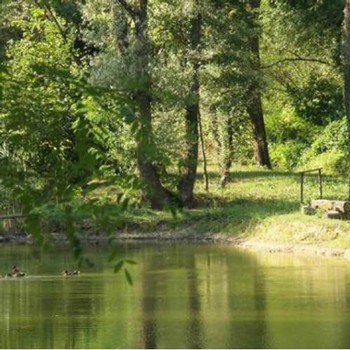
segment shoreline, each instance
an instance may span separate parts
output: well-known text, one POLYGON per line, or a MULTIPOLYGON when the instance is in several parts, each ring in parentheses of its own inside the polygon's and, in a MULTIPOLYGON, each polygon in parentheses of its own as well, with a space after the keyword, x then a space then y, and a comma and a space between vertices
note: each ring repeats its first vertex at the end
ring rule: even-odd
MULTIPOLYGON (((253 236, 249 237, 245 236, 231 236, 227 234, 210 233, 204 234, 198 234, 192 233, 187 230, 179 231, 139 232, 118 233, 113 236, 102 235, 98 234, 91 234, 79 237, 82 243, 93 246, 114 243, 155 243, 159 244, 166 243, 203 243, 224 244, 250 251, 261 252, 275 254, 288 254, 344 258, 350 260, 350 249, 328 247, 323 245, 315 244, 285 243, 277 242, 271 243, 253 236)), ((19 234, 5 235, 0 235, 0 246, 10 244, 29 245, 36 244, 31 235, 19 234)), ((69 244, 66 235, 62 233, 52 233, 50 236, 50 241, 59 246, 69 244)))

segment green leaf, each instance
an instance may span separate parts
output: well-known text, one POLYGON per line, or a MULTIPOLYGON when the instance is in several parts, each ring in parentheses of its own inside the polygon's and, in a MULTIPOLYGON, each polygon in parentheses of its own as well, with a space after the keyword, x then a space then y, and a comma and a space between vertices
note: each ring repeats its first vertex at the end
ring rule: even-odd
POLYGON ((129 264, 136 265, 138 264, 136 261, 127 259, 124 261, 129 264))
POLYGON ((115 259, 119 251, 116 249, 114 249, 111 253, 108 258, 108 262, 110 262, 115 259))
POLYGON ((114 267, 114 272, 117 273, 120 271, 124 264, 124 260, 120 260, 114 267))
POLYGON ((132 277, 130 273, 127 269, 124 269, 126 279, 129 285, 133 285, 133 281, 132 277))

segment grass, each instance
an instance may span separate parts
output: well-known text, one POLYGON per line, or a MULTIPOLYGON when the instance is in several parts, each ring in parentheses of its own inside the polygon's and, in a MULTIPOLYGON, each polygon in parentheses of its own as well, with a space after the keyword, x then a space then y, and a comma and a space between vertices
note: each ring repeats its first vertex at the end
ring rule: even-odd
POLYGON ((335 220, 314 216, 307 216, 298 213, 294 213, 269 218, 262 222, 260 227, 255 231, 255 238, 267 242, 314 245, 321 247, 337 248, 346 249, 350 246, 350 226, 349 222, 339 220, 335 220))
MULTIPOLYGON (((290 172, 274 171, 251 167, 234 167, 231 172, 231 180, 224 189, 219 187, 219 175, 214 167, 209 167, 209 192, 205 191, 202 181, 203 175, 199 172, 195 190, 195 208, 178 211, 175 217, 169 211, 153 211, 146 208, 137 209, 130 207, 123 213, 112 204, 100 207, 106 212, 106 221, 110 219, 110 227, 113 231, 124 232, 185 232, 198 235, 205 234, 219 234, 231 237, 249 237, 266 242, 301 244, 309 244, 340 248, 346 248, 350 246, 350 222, 344 221, 327 219, 320 215, 308 216, 301 213, 300 192, 300 178, 298 174, 290 172)), ((348 184, 346 179, 332 176, 325 176, 323 180, 323 197, 330 199, 346 200, 348 193, 348 184)), ((319 198, 317 174, 307 174, 304 181, 304 201, 319 198)), ((101 200, 113 198, 113 189, 101 187, 98 192, 91 194, 101 200)))
MULTIPOLYGON (((330 247, 347 248, 350 244, 350 224, 345 221, 327 219, 321 216, 308 216, 301 213, 300 192, 300 180, 299 175, 291 172, 270 171, 262 169, 244 167, 232 168, 231 180, 225 189, 218 188, 219 176, 215 169, 210 169, 209 177, 210 181, 210 189, 208 193, 204 191, 204 187, 201 182, 202 174, 198 174, 198 181, 195 189, 196 205, 194 209, 187 209, 177 213, 176 219, 168 212, 149 211, 145 209, 128 211, 123 218, 122 229, 146 232, 168 230, 186 230, 197 234, 218 233, 233 236, 253 237, 259 240, 270 242, 312 244, 324 245, 330 247)), ((323 180, 323 198, 346 200, 348 192, 347 181, 341 178, 329 176, 325 176, 323 180)), ((319 192, 317 175, 309 174, 304 179, 304 200, 319 198, 319 192)))

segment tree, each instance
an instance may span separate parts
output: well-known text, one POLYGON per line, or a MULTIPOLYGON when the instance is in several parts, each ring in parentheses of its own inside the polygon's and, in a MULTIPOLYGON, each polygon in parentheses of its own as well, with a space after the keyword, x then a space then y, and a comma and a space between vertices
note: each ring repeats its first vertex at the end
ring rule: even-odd
MULTIPOLYGON (((265 113, 271 155, 274 165, 292 169, 296 167, 307 167, 303 155, 329 124, 342 118, 344 111, 342 101, 342 79, 340 61, 342 12, 344 5, 342 0, 336 0, 331 2, 310 0, 298 1, 287 0, 263 2, 261 8, 261 22, 263 27, 261 45, 261 66, 267 85, 264 97, 265 113)), ((323 166, 321 161, 317 166, 323 166)))
MULTIPOLYGON (((173 194, 161 184, 160 175, 153 163, 152 154, 155 150, 156 146, 153 139, 152 114, 151 110, 153 101, 152 90, 152 78, 150 72, 146 69, 152 60, 151 53, 152 44, 148 32, 147 1, 139 3, 139 11, 131 7, 124 0, 119 2, 135 22, 135 45, 140 48, 133 53, 140 59, 136 60, 140 66, 136 70, 137 81, 142 82, 142 90, 135 93, 135 99, 140 106, 139 129, 137 144, 138 167, 142 181, 146 186, 146 192, 153 208, 160 208, 171 205, 177 199, 182 205, 189 206, 193 200, 193 192, 197 169, 198 149, 199 91, 199 48, 201 36, 201 19, 200 6, 197 0, 193 0, 193 10, 190 16, 188 37, 188 45, 186 41, 181 43, 190 54, 181 58, 184 66, 190 65, 192 71, 189 82, 190 86, 185 105, 185 130, 184 134, 185 142, 185 155, 181 161, 180 174, 177 187, 178 194, 173 194)), ((127 42, 120 39, 126 34, 119 32, 119 42, 127 42)), ((123 48, 122 52, 127 52, 127 47, 123 48)))
POLYGON ((229 179, 230 166, 234 162, 249 162, 249 157, 253 158, 253 152, 248 150, 254 148, 256 162, 261 165, 270 166, 262 106, 261 97, 263 86, 263 77, 260 67, 260 57, 259 42, 260 28, 258 24, 258 3, 246 1, 221 1, 211 3, 211 8, 206 9, 206 36, 203 42, 206 49, 204 89, 204 103, 218 149, 221 178, 220 183, 223 187, 229 179))
POLYGON ((199 70, 200 66, 199 47, 201 36, 201 7, 197 1, 175 3, 167 2, 150 4, 146 1, 131 2, 125 1, 107 1, 103 4, 92 1, 85 6, 84 14, 87 20, 95 30, 87 35, 100 43, 101 50, 95 58, 91 73, 93 84, 104 86, 113 86, 125 96, 125 108, 130 114, 129 122, 135 132, 135 153, 137 160, 137 166, 144 197, 156 209, 174 205, 191 206, 193 199, 193 192, 196 176, 198 156, 199 85, 199 70), (92 15, 98 6, 104 6, 110 14, 100 23, 92 15), (175 86, 178 82, 169 79, 171 74, 184 84, 177 92, 175 86), (167 115, 173 116, 172 124, 166 124, 167 115), (183 16, 184 7, 190 10, 183 16), (174 127, 178 128, 179 134, 174 133, 174 127), (106 40, 113 36, 111 43, 106 40), (178 173, 174 175, 175 165, 178 173), (167 40, 172 37, 172 44, 167 40), (182 25, 180 30, 175 26, 182 25), (148 16, 150 10, 153 16, 148 16), (109 68, 105 65, 109 61, 109 68))
MULTIPOLYGON (((182 163, 182 175, 179 181, 178 187, 181 200, 184 204, 189 205, 193 202, 193 191, 196 177, 198 161, 199 126, 199 119, 200 107, 199 103, 200 89, 199 73, 200 65, 200 54, 201 34, 202 18, 199 0, 194 0, 194 10, 190 22, 189 43, 191 54, 190 64, 192 65, 192 74, 190 78, 190 87, 186 105, 185 120, 186 129, 185 133, 186 153, 185 157, 182 163)), ((183 63, 186 65, 187 61, 183 63)))
MULTIPOLYGON (((350 1, 346 0, 344 10, 344 40, 343 61, 344 83, 344 101, 346 116, 347 124, 348 140, 348 155, 347 153, 348 161, 348 175, 350 180, 350 1)), ((349 199, 350 197, 350 185, 349 187, 349 199)))
POLYGON ((11 40, 17 40, 21 38, 21 29, 12 24, 12 20, 22 14, 28 13, 29 4, 25 1, 21 1, 13 2, 9 0, 5 0, 0 3, 0 30, 1 34, 0 39, 0 60, 5 59, 5 55, 6 47, 7 43, 11 40))
MULTIPOLYGON (((153 209, 160 209, 166 206, 170 206, 172 201, 172 194, 162 184, 156 167, 153 162, 153 153, 155 149, 152 122, 152 82, 149 70, 151 55, 151 44, 148 31, 148 0, 141 0, 134 6, 122 0, 117 1, 131 19, 134 25, 133 61, 134 67, 134 76, 137 77, 137 85, 131 92, 131 98, 132 104, 136 107, 135 111, 135 120, 137 127, 136 148, 137 164, 146 197, 150 202, 153 209)), ((118 38, 118 42, 122 45, 120 53, 125 56, 130 52, 129 42, 123 30, 117 32, 118 38)))
POLYGON ((267 138, 266 134, 262 103, 261 90, 261 83, 259 78, 260 72, 260 56, 259 33, 256 27, 257 17, 260 6, 260 0, 247 0, 247 10, 251 17, 250 21, 252 29, 253 29, 249 39, 249 44, 252 56, 251 65, 252 63, 252 71, 259 76, 257 80, 253 79, 247 91, 247 111, 253 126, 255 149, 255 158, 258 165, 265 166, 269 169, 272 168, 269 155, 267 138))
POLYGON ((4 116, 2 120, 1 139, 14 154, 21 158, 23 168, 42 175, 48 175, 54 169, 58 171, 63 169, 61 161, 72 156, 72 149, 73 138, 71 125, 73 113, 71 107, 74 101, 70 98, 75 94, 65 83, 60 82, 58 77, 55 81, 48 78, 40 68, 44 64, 60 71, 69 72, 72 59, 69 50, 69 43, 65 42, 58 32, 56 26, 46 19, 44 10, 33 6, 30 10, 30 19, 18 19, 17 24, 22 33, 23 38, 8 46, 7 55, 8 59, 7 66, 7 83, 3 91, 3 108, 4 116), (57 46, 51 44, 55 39, 57 46))

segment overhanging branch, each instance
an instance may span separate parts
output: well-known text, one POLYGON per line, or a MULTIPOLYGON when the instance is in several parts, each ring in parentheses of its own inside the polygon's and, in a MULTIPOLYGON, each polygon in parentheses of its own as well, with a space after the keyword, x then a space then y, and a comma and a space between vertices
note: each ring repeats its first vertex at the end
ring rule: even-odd
MULTIPOLYGON (((51 19, 52 19, 60 34, 65 44, 67 44, 68 43, 67 36, 61 25, 58 20, 51 8, 49 4, 44 1, 43 2, 42 6, 38 0, 34 0, 34 3, 39 7, 46 10, 49 14, 51 19)), ((70 45, 69 50, 70 54, 77 65, 80 65, 80 62, 78 58, 74 53, 71 46, 70 45)))
POLYGON ((267 65, 263 65, 262 64, 261 69, 267 69, 272 67, 278 65, 285 63, 294 62, 310 62, 322 64, 330 66, 332 66, 333 65, 329 62, 319 59, 313 58, 297 57, 291 58, 286 58, 279 60, 267 65))
POLYGON ((128 12, 131 17, 135 20, 135 19, 137 15, 137 10, 132 6, 124 0, 117 0, 118 3, 128 12))
MULTIPOLYGON (((62 37, 65 43, 67 43, 67 39, 66 34, 58 21, 51 8, 48 4, 44 2, 43 5, 43 6, 48 12, 50 16, 54 22, 62 37)), ((34 0, 35 4, 39 7, 42 8, 41 4, 36 0, 34 0)))

